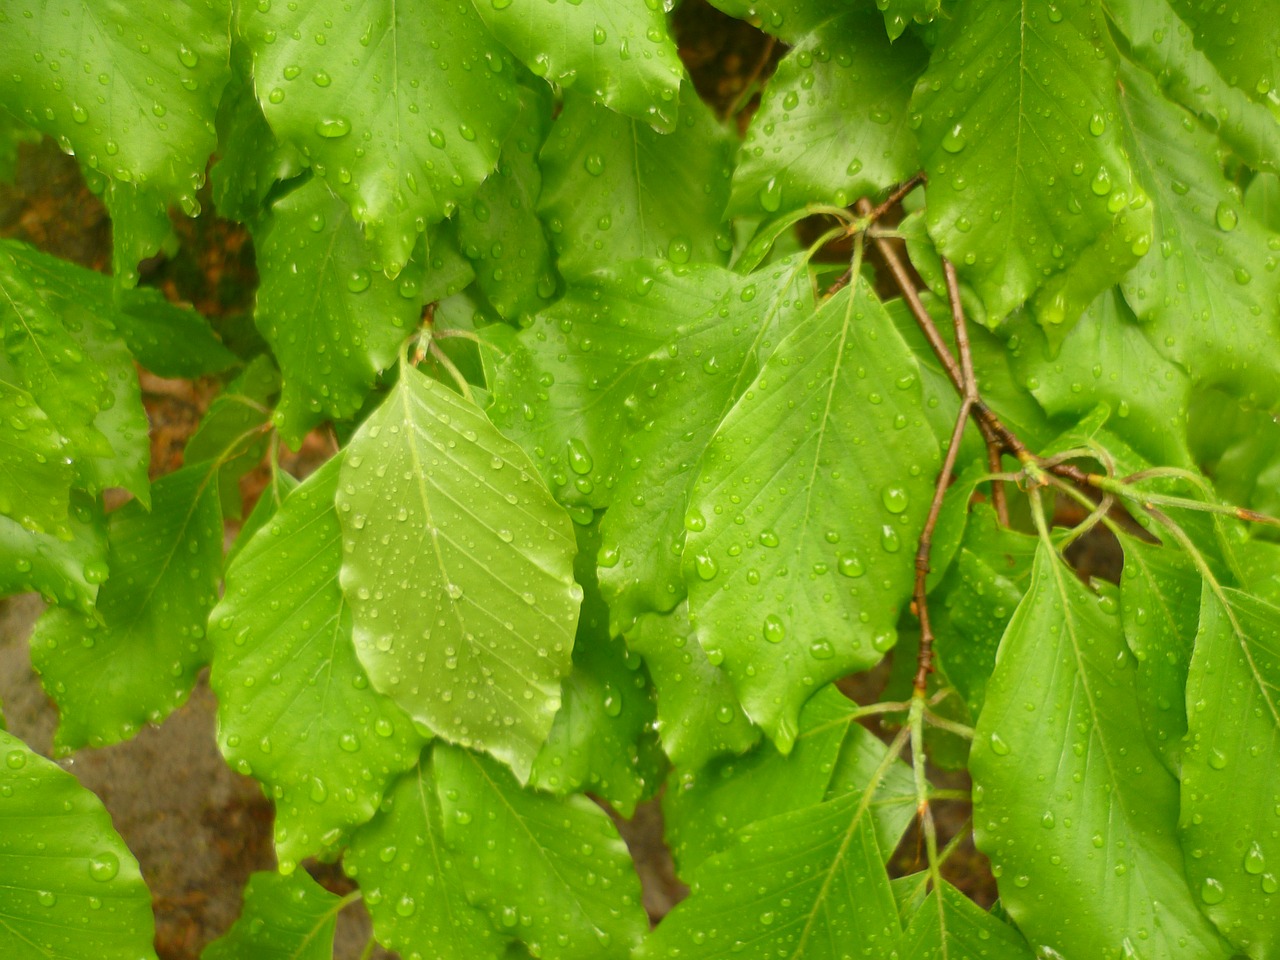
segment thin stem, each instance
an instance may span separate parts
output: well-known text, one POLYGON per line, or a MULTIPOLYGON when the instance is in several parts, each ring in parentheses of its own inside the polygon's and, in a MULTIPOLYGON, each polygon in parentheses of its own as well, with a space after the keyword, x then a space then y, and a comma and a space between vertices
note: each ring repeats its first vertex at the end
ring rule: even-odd
POLYGON ((365 945, 360 955, 359 960, 370 960, 374 951, 377 947, 377 941, 375 937, 371 935, 365 945))
POLYGON ((865 214, 866 219, 873 223, 877 221, 894 206, 900 202, 907 194, 926 181, 926 175, 923 171, 919 171, 910 178, 892 190, 885 200, 865 214))
POLYGON ((475 399, 465 378, 453 362, 433 340, 429 346, 431 356, 446 370, 457 385, 465 398, 474 404, 475 399))
POLYGON ((975 735, 972 727, 944 718, 927 709, 923 712, 925 721, 931 725, 967 740, 973 740, 975 735))

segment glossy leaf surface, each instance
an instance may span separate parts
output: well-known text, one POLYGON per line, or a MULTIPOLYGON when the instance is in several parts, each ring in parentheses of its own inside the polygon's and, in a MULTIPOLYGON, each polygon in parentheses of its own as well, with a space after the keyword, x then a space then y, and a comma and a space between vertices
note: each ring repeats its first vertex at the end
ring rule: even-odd
POLYGON ((939 957, 948 960, 1031 960, 1032 954, 1029 946, 1014 928, 982 910, 952 885, 944 882, 940 890, 931 891, 912 919, 896 955, 903 960, 934 960, 939 957))
POLYGON ((569 671, 581 592, 571 576, 575 545, 569 518, 551 499, 524 452, 496 431, 483 413, 438 382, 404 364, 399 383, 355 434, 345 456, 336 500, 343 533, 342 588, 352 608, 356 650, 374 686, 440 737, 495 754, 525 778, 560 706, 560 678, 569 671))
POLYGON ((337 913, 344 901, 321 887, 303 871, 286 877, 274 872, 258 872, 251 875, 244 892, 243 908, 240 916, 227 934, 210 944, 201 954, 201 960, 332 960, 337 913))

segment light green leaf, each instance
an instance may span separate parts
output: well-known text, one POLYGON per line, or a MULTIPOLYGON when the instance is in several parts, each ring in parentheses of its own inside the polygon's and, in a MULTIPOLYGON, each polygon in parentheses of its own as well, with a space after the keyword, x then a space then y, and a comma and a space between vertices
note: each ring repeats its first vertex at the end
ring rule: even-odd
POLYGON ((676 126, 676 101, 684 70, 669 32, 665 6, 643 0, 593 0, 589 2, 549 4, 542 0, 472 0, 475 9, 495 36, 532 71, 558 87, 589 96, 618 113, 646 123, 663 132, 670 132, 676 126))
POLYGON ((31 642, 32 660, 46 691, 59 705, 60 721, 54 744, 63 753, 85 745, 100 746, 128 739, 146 722, 159 723, 185 701, 207 656, 206 624, 222 571, 222 525, 215 482, 204 467, 195 465, 166 475, 155 482, 150 513, 135 499, 108 518, 110 578, 99 590, 97 607, 101 622, 63 608, 50 609, 37 623, 31 642))
POLYGON ((908 124, 908 106, 915 80, 928 62, 927 50, 912 36, 892 44, 877 27, 878 13, 850 8, 817 26, 784 57, 768 84, 738 154, 729 212, 757 215, 797 209, 812 201, 843 205, 909 178, 919 167, 915 137, 908 124))
MULTIPOLYGON (((518 90, 522 106, 520 117, 503 145, 497 171, 484 182, 470 202, 460 205, 457 216, 458 239, 466 255, 476 266, 478 286, 501 316, 511 321, 535 313, 555 294, 557 283, 550 244, 535 210, 543 182, 537 156, 551 122, 552 98, 547 90, 541 95, 522 87, 518 90)), ((547 9, 578 10, 567 3, 547 9)))
POLYGON ((173 4, 143 8, 101 0, 89 0, 71 7, 35 4, 0 11, 0 61, 9 66, 0 76, 0 100, 23 121, 58 140, 64 148, 112 179, 144 185, 195 212, 195 192, 203 182, 206 161, 215 144, 213 120, 218 99, 229 77, 230 11, 227 0, 180 0, 173 4))
POLYGON ((664 919, 637 953, 639 960, 680 957, 684 960, 709 960, 745 951, 744 956, 775 956, 798 960, 842 960, 853 957, 878 958, 887 956, 900 934, 897 910, 864 796, 855 793, 755 823, 744 830, 737 844, 705 861, 692 875, 692 894, 664 919))
POLYGON ((337 913, 349 901, 328 892, 302 871, 289 876, 264 871, 251 874, 245 889, 241 915, 226 934, 208 945, 201 953, 202 960, 332 960, 337 913))
POLYGON ((1280 47, 1280 21, 1270 0, 1237 0, 1228 7, 1195 0, 1169 0, 1170 5, 1189 27, 1198 49, 1202 50, 1228 83, 1244 91, 1251 97, 1274 106, 1276 93, 1280 86, 1280 69, 1276 54, 1280 47))
POLYGON ((640 655, 630 652, 621 638, 610 635, 608 608, 602 599, 596 577, 595 559, 599 549, 599 523, 574 524, 578 547, 574 577, 584 590, 574 649, 572 671, 562 684, 561 707, 545 744, 535 759, 529 785, 558 795, 585 791, 609 803, 623 818, 633 817, 638 800, 648 792, 647 773, 641 762, 640 742, 649 735, 654 719, 653 695, 640 655))
POLYGON ((902 960, 1032 960, 1032 952, 1026 941, 1013 927, 980 908, 952 885, 944 881, 942 887, 931 891, 912 919, 895 956, 902 960))
POLYGON ((421 314, 421 267, 410 264, 402 277, 390 281, 377 265, 376 254, 345 203, 318 177, 289 193, 273 205, 270 218, 255 233, 260 279, 254 321, 271 346, 282 370, 283 392, 274 417, 286 440, 296 447, 309 428, 324 418, 347 419, 361 408, 378 372, 393 363, 398 348, 421 314))
POLYGON ((320 176, 349 205, 356 221, 367 231, 383 270, 392 278, 401 271, 424 228, 445 218, 457 204, 470 197, 497 164, 500 146, 519 109, 513 68, 506 54, 491 37, 469 3, 415 4, 369 7, 324 0, 320 3, 249 6, 242 8, 242 30, 252 52, 256 93, 275 136, 300 150, 320 176))
POLYGON ((11 518, 28 531, 57 536, 69 531, 68 515, 70 490, 74 477, 73 466, 68 456, 68 443, 28 391, 13 382, 13 373, 0 355, 0 515, 11 518))
POLYGON ((504 939, 481 910, 469 903, 464 893, 462 854, 446 848, 435 764, 435 748, 428 746, 415 768, 399 779, 382 804, 380 816, 357 831, 343 861, 345 871, 359 882, 379 942, 408 956, 414 955, 487 960, 503 956, 504 939))
POLYGON ((69 515, 64 519, 72 539, 65 540, 47 533, 37 533, 24 528, 15 520, 0 515, 0 596, 32 590, 39 591, 48 602, 74 608, 87 615, 92 615, 99 585, 107 576, 105 523, 100 505, 85 494, 72 495, 69 515))
POLYGON ((1280 232, 1280 176, 1273 173, 1257 173, 1246 188, 1244 200, 1245 207, 1257 222, 1273 232, 1280 232))
POLYGON ((247 517, 243 521, 234 541, 227 552, 224 563, 227 569, 260 528, 274 515, 285 499, 300 483, 292 476, 277 466, 271 471, 267 484, 258 497, 257 501, 247 517))
POLYGON ((1189 467, 1192 462, 1187 446, 1187 423, 1190 400, 1190 382, 1184 368, 1161 355, 1149 339, 1116 288, 1098 297, 1056 349, 1027 325, 1020 330, 1020 346, 1015 367, 1049 416, 1082 416, 1104 402, 1117 413, 1108 423, 1109 428, 1152 462, 1189 467))
POLYGON ((597 274, 599 291, 612 311, 606 315, 597 301, 592 316, 630 339, 642 325, 645 338, 658 340, 636 372, 641 386, 623 400, 633 429, 621 437, 613 502, 602 523, 601 583, 610 604, 615 629, 626 629, 643 610, 667 611, 686 595, 681 570, 681 550, 686 534, 686 512, 698 464, 713 433, 781 337, 813 312, 812 288, 804 259, 797 257, 780 261, 745 277, 706 264, 678 271, 621 269, 611 275, 597 274))
POLYGON ((568 517, 551 499, 528 457, 495 429, 483 413, 440 384, 404 364, 399 383, 354 435, 345 458, 336 501, 345 538, 341 585, 352 607, 356 648, 375 688, 389 695, 415 719, 445 739, 494 754, 526 780, 533 758, 548 734, 560 702, 560 680, 569 670, 582 591, 573 580, 574 537, 568 517))
POLYGON ((15 960, 99 960, 153 960, 154 921, 148 892, 135 859, 114 828, 100 800, 59 767, 31 751, 18 739, 0 730, 0 747, 7 759, 0 769, 0 885, 4 890, 4 918, 0 925, 0 954, 15 960))
POLYGON ((486 758, 440 743, 434 753, 445 838, 460 856, 457 864, 469 900, 484 907, 495 924, 521 938, 535 955, 550 960, 611 960, 628 957, 649 926, 640 902, 641 891, 629 853, 608 815, 585 796, 555 798, 522 790, 509 772, 486 758))
MULTIPOLYGON (((887 863, 893 855, 908 828, 916 817, 918 800, 913 773, 904 761, 896 760, 889 764, 877 782, 874 795, 869 805, 879 849, 887 863)), ((829 800, 852 793, 863 794, 868 790, 888 752, 888 747, 870 730, 850 718, 845 721, 847 730, 828 784, 825 799, 829 800)))
POLYGON ((660 134, 643 122, 625 118, 570 92, 539 157, 544 177, 539 209, 550 230, 560 272, 572 280, 600 267, 637 257, 661 257, 676 263, 725 261, 730 244, 727 232, 720 224, 729 193, 731 145, 727 134, 687 82, 681 89, 679 120, 672 134, 660 134))
MULTIPOLYGON (((912 106, 922 117, 918 135, 928 179, 926 216, 930 233, 984 301, 992 325, 1031 296, 1049 276, 1062 271, 1115 227, 1116 216, 1138 195, 1119 135, 1113 50, 1096 0, 1068 0, 1049 6, 1006 0, 976 0, 960 5, 944 26, 931 64, 917 86, 912 106)), ((1122 274, 1132 261, 1099 265, 1081 308, 1122 274)), ((1046 318, 1072 322, 1076 316, 1063 315, 1046 318)))
POLYGON ((709 0, 712 6, 734 17, 757 23, 762 30, 791 44, 795 44, 817 26, 848 7, 844 0, 709 0))
POLYGON ((781 342, 719 428, 706 451, 690 501, 684 557, 693 623, 713 664, 723 663, 748 714, 785 753, 795 738, 799 709, 812 691, 837 677, 874 665, 892 645, 898 613, 910 594, 913 575, 910 559, 928 504, 939 457, 935 440, 921 416, 917 365, 877 300, 860 279, 855 292, 846 287, 781 342))
POLYGON ((1122 102, 1123 115, 1132 132, 1130 152, 1144 187, 1156 201, 1154 239, 1150 251, 1122 283, 1125 296, 1139 318, 1149 324, 1150 338, 1158 350, 1184 367, 1197 384, 1220 386, 1267 409, 1275 408, 1275 381, 1280 369, 1280 338, 1275 315, 1280 303, 1280 278, 1269 242, 1275 238, 1243 209, 1238 189, 1225 179, 1215 159, 1215 140, 1180 109, 1163 99, 1147 76, 1126 69, 1122 102))
POLYGON ((214 651, 211 684, 219 699, 218 744, 230 765, 260 781, 276 802, 275 841, 281 870, 288 873, 305 857, 334 850, 350 830, 373 817, 387 784, 413 763, 423 742, 408 716, 388 698, 370 688, 351 641, 351 613, 337 582, 342 559, 341 531, 333 504, 342 460, 332 459, 291 495, 228 568, 226 594, 210 616, 210 637, 214 651))
POLYGON ((1280 929, 1274 921, 1274 901, 1280 875, 1280 840, 1277 836, 1274 789, 1280 739, 1280 608, 1245 592, 1225 588, 1220 596, 1206 583, 1202 595, 1199 630, 1191 657, 1186 696, 1189 730, 1182 762, 1180 827, 1191 880, 1206 913, 1237 948, 1255 958, 1273 958, 1280 949, 1280 929))
POLYGON ((682 602, 668 614, 643 614, 626 635, 628 647, 643 656, 654 686, 657 699, 657 730, 664 751, 677 766, 692 770, 701 769, 713 756, 724 753, 742 754, 759 739, 759 732, 746 717, 724 672, 711 664, 695 636, 689 621, 687 603, 682 602))
POLYGON ((1035 949, 1065 956, 1119 960, 1126 952, 1158 956, 1231 957, 1231 952, 1199 911, 1189 888, 1176 835, 1177 784, 1144 740, 1131 659, 1111 603, 1093 595, 1043 542, 1034 561, 1031 586, 1004 634, 973 744, 970 767, 975 783, 976 839, 1000 877, 1002 902, 1035 949))

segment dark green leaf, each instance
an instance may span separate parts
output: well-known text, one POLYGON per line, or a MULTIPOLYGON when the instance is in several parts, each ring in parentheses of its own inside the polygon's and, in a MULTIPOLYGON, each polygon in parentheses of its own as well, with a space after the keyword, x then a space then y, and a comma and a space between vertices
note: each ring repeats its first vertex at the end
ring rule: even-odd
POLYGON ((719 225, 729 193, 730 141, 688 82, 682 88, 679 120, 672 134, 660 134, 645 123, 620 116, 579 95, 569 93, 539 159, 545 177, 538 209, 548 224, 560 271, 568 278, 580 277, 599 267, 637 257, 662 257, 676 264, 691 262, 724 262, 729 245, 727 232, 719 225))
POLYGON ((547 4, 544 0, 473 0, 474 7, 494 35, 534 72, 556 86, 589 96, 617 112, 668 133, 676 126, 676 100, 684 70, 668 32, 664 6, 645 0, 620 0, 584 5, 572 2, 547 4))
POLYGON ((79 960, 90 957, 103 960, 153 960, 154 921, 148 892, 135 859, 114 829, 102 802, 57 765, 37 755, 11 734, 0 731, 0 748, 6 755, 0 770, 0 885, 3 889, 3 920, 0 924, 0 954, 15 960, 79 960))
POLYGON ((557 798, 522 790, 509 772, 486 758, 440 743, 433 752, 446 841, 460 854, 457 864, 469 900, 482 905, 497 926, 524 941, 533 953, 548 960, 611 960, 628 957, 648 926, 640 901, 640 888, 630 856, 608 815, 584 796, 557 798))
POLYGON ((1280 67, 1277 63, 1277 51, 1280 47, 1280 22, 1269 0, 1237 0, 1228 7, 1195 0, 1169 0, 1170 5, 1190 28, 1198 49, 1202 50, 1228 83, 1244 91, 1250 96, 1274 107, 1274 96, 1280 85, 1280 67))
POLYGON ((843 206, 910 177, 919 167, 915 137, 908 125, 908 104, 916 78, 927 63, 927 51, 911 36, 892 44, 878 28, 876 12, 849 10, 817 26, 781 61, 765 92, 742 145, 733 179, 731 212, 760 215, 795 209, 814 201, 843 206))
MULTIPOLYGON (((192 378, 225 370, 237 363, 236 357, 216 338, 205 319, 195 311, 171 304, 156 290, 147 287, 117 292, 117 309, 110 319, 141 366, 160 376, 192 378)), ((98 296, 94 295, 94 302, 99 302, 98 296)))
POLYGON ((854 957, 877 958, 888 956, 900 933, 897 911, 864 796, 854 793, 757 823, 745 829, 737 844, 705 861, 692 876, 692 895, 672 911, 636 955, 641 960, 673 959, 708 960, 739 954, 756 957, 777 956, 802 960, 843 960, 854 957))
MULTIPOLYGON (((918 133, 928 179, 926 217, 940 249, 974 285, 993 324, 1036 292, 1048 277, 1068 269, 1079 256, 1117 228, 1117 215, 1141 195, 1132 180, 1120 137, 1113 50, 1097 0, 1068 0, 1049 6, 1007 0, 977 0, 960 5, 945 24, 928 71, 918 84, 912 106, 923 118, 918 133)), ((1137 259, 1131 253, 1126 260, 1099 264, 1091 271, 1089 295, 1072 294, 1082 309, 1137 259)), ((1065 305, 1052 303, 1057 291, 1036 307, 1040 322, 1074 322, 1065 305)))
POLYGON ((283 391, 275 418, 285 438, 296 447, 309 428, 324 418, 348 419, 361 408, 378 372, 391 365, 401 342, 409 335, 421 312, 421 266, 410 263, 400 278, 390 281, 377 264, 375 253, 347 206, 322 179, 315 178, 273 204, 271 216, 255 235, 261 279, 255 309, 255 323, 271 346, 282 370, 283 391))
POLYGON ((845 0, 710 0, 711 5, 732 16, 757 22, 761 29, 792 44, 798 42, 814 28, 847 8, 845 0))
POLYGON ((800 708, 812 690, 839 676, 874 665, 892 645, 898 613, 910 593, 913 575, 910 557, 925 514, 938 461, 937 446, 919 411, 918 367, 877 300, 860 280, 854 292, 846 287, 779 345, 718 429, 702 461, 686 518, 685 574, 697 637, 714 664, 724 663, 747 713, 786 752, 795 738, 800 708))
POLYGON ((66 523, 72 539, 64 540, 51 534, 30 531, 8 517, 0 516, 0 596, 31 590, 39 591, 49 602, 73 608, 92 616, 100 583, 107 575, 105 522, 99 505, 83 494, 73 495, 66 523))
POLYGON ((12 382, 13 377, 0 355, 0 515, 12 519, 27 530, 56 536, 70 531, 68 519, 70 488, 74 475, 67 442, 27 390, 12 382))
POLYGON ((155 482, 150 513, 135 499, 109 516, 108 524, 110 578, 99 590, 97 607, 101 622, 63 608, 50 609, 38 622, 31 641, 32 660, 46 690, 59 705, 60 721, 54 744, 64 753, 86 745, 99 746, 128 739, 146 722, 159 723, 185 701, 207 656, 206 624, 222 571, 222 525, 215 482, 204 467, 195 465, 167 475, 155 482))
POLYGON ((1127 952, 1164 956, 1229 957, 1232 953, 1199 911, 1189 888, 1175 831, 1178 807, 1177 784, 1144 740, 1131 659, 1112 603, 1093 595, 1043 542, 1034 562, 1031 585, 1005 633, 974 739, 970 767, 975 783, 976 838, 1001 880, 1002 902, 1037 951, 1071 957, 1121 958, 1127 952))
POLYGON ((351 641, 351 614, 337 582, 342 559, 341 531, 333 505, 341 462, 335 457, 289 497, 228 569, 225 596, 209 617, 214 654, 211 684, 219 699, 218 742, 227 761, 241 773, 254 776, 268 789, 276 804, 275 842, 282 871, 289 872, 305 857, 334 849, 351 829, 371 819, 390 780, 413 763, 423 741, 409 718, 388 698, 370 688, 351 641))
POLYGON ((245 891, 241 916, 224 936, 208 945, 201 953, 201 960, 332 960, 337 914, 346 901, 322 888, 303 871, 287 876, 272 872, 256 872, 250 876, 245 891))
POLYGON ((437 735, 499 756, 524 779, 560 705, 560 679, 569 671, 581 592, 571 575, 575 544, 568 516, 553 502, 526 455, 497 431, 480 410, 405 364, 398 384, 351 439, 336 499, 345 537, 341 585, 353 609, 356 650, 374 685, 437 735))
POLYGON ((1276 829, 1275 775, 1280 739, 1280 608, 1249 594, 1228 588, 1218 595, 1207 583, 1203 590, 1200 617, 1187 685, 1188 737, 1182 763, 1180 827, 1190 875, 1203 909, 1235 946, 1253 958, 1273 958, 1280 947, 1280 929, 1275 922, 1274 902, 1280 878, 1280 841, 1276 829))
POLYGON ((415 4, 368 8, 324 0, 318 3, 243 6, 242 29, 253 54, 255 89, 269 124, 282 141, 298 148, 328 185, 349 205, 356 221, 367 230, 382 267, 392 278, 401 271, 425 226, 443 220, 457 204, 469 197, 496 165, 500 148, 518 108, 511 60, 487 31, 469 3, 415 4))
POLYGON ((379 942, 408 956, 414 955, 487 960, 503 956, 504 941, 481 910, 469 904, 465 894, 461 860, 468 852, 455 853, 446 848, 434 760, 435 749, 429 746, 415 768, 399 779, 383 802, 380 816, 357 831, 343 863, 348 874, 359 881, 379 942))
POLYGON ((942 0, 878 0, 877 7, 882 12, 887 34, 891 40, 897 40, 905 30, 909 23, 924 24, 931 23, 942 11, 942 0))
POLYGON ((271 413, 269 398, 277 394, 280 387, 279 374, 266 356, 260 355, 212 401, 184 450, 184 461, 187 465, 211 461, 211 469, 217 469, 221 506, 225 518, 240 519, 242 510, 239 480, 260 463, 266 450, 271 413))

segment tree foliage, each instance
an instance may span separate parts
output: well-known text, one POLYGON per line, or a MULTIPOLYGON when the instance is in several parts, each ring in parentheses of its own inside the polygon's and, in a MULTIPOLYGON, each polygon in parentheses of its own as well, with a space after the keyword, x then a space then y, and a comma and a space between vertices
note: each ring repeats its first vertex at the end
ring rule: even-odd
MULTIPOLYGON (((406 956, 587 958, 846 957, 1280 957, 1280 825, 1275 804, 1280 716, 1280 556, 1268 511, 1280 507, 1280 181, 1279 20, 1262 0, 1217 6, 1188 0, 712 0, 765 32, 780 55, 753 111, 720 110, 694 88, 659 0, 420 0, 392 5, 189 0, 152 9, 88 0, 0 6, 0 174, 11 175, 24 143, 45 134, 75 156, 114 222, 113 276, 94 274, 13 240, 0 240, 0 591, 38 590, 49 603, 32 640, 32 658, 60 712, 59 752, 121 741, 180 706, 206 664, 219 700, 219 749, 275 801, 277 870, 250 879, 242 918, 205 956, 330 957, 336 912, 363 897, 378 941, 406 956), (253 235, 260 279, 251 319, 261 337, 226 337, 204 317, 137 285, 140 260, 175 248, 170 216, 195 216, 206 199, 253 235), (223 385, 173 473, 151 478, 135 364, 164 376, 218 375, 223 385), (632 859, 610 817, 660 795, 686 900, 650 932, 632 859), (1000 909, 984 911, 960 893, 935 805, 971 802, 973 834, 999 882, 1000 909), (279 471, 277 452, 322 425, 340 440, 337 455, 301 483, 279 471), (223 521, 241 519, 240 478, 266 459, 274 479, 224 552, 223 521), (339 899, 298 869, 309 857, 340 858, 359 891, 339 899), (889 690, 859 706, 842 682, 889 659, 889 690), (916 874, 885 866, 913 821, 923 850, 916 874), (968 769, 973 792, 934 783, 928 763, 968 769), (1100 542, 1118 559, 1112 582, 1080 558, 1100 542)), ((8 892, 0 939, 9 957, 150 957, 152 921, 138 869, 94 797, 11 735, 2 733, 0 872, 8 892)))

